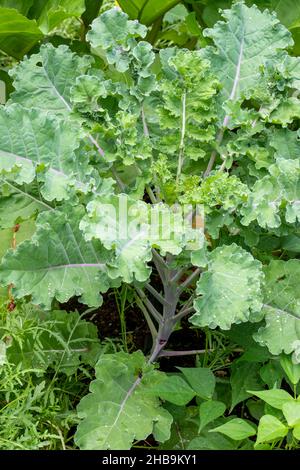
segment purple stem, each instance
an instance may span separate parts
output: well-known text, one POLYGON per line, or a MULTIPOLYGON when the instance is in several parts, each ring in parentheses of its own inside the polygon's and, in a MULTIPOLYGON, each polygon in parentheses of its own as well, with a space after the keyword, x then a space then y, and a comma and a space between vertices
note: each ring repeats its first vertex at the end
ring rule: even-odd
POLYGON ((159 357, 173 357, 191 355, 204 354, 208 351, 204 349, 205 350, 198 350, 180 351, 161 351, 159 355, 159 357))

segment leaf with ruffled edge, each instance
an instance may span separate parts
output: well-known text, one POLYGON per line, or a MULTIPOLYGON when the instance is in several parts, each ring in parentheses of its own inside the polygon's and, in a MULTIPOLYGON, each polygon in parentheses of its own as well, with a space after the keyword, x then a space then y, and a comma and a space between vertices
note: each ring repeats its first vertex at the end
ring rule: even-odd
POLYGON ((257 220, 260 226, 264 228, 277 228, 281 226, 281 211, 285 216, 287 223, 294 223, 300 220, 300 159, 287 159, 278 157, 275 164, 271 165, 269 169, 270 176, 266 176, 255 183, 249 196, 247 203, 242 207, 240 211, 243 216, 241 220, 242 224, 248 226, 253 220, 257 220))
POLYGON ((195 313, 190 320, 193 325, 200 327, 208 326, 211 328, 219 327, 225 330, 230 329, 232 324, 250 321, 256 322, 262 318, 261 310, 262 304, 261 284, 263 277, 260 261, 256 260, 247 252, 235 244, 217 248, 210 253, 207 272, 203 273, 198 282, 196 292, 197 296, 194 302, 195 313))
POLYGON ((255 340, 259 342, 262 346, 267 346, 271 353, 275 355, 279 355, 283 352, 287 354, 293 353, 293 361, 300 364, 300 296, 299 289, 300 261, 296 259, 287 261, 272 260, 268 267, 265 268, 266 281, 264 291, 265 296, 263 310, 265 317, 265 326, 261 327, 254 336, 255 340))
MULTIPOLYGON (((204 54, 211 62, 213 71, 223 86, 222 90, 219 96, 221 103, 228 101, 237 101, 243 96, 243 92, 255 87, 260 77, 260 70, 267 60, 274 60, 278 52, 294 44, 290 33, 279 21, 275 16, 267 11, 261 12, 255 5, 249 8, 242 2, 238 2, 229 10, 224 10, 222 14, 225 21, 218 21, 212 29, 205 30, 203 34, 213 40, 214 46, 206 48, 204 54)), ((229 119, 229 115, 222 126, 227 127, 229 119)))
POLYGON ((133 46, 137 45, 135 38, 145 37, 148 29, 137 21, 128 20, 128 16, 118 8, 115 8, 107 11, 93 21, 91 28, 87 35, 87 39, 91 44, 92 48, 99 52, 99 55, 105 55, 108 63, 115 66, 119 72, 124 72, 129 69, 130 59, 130 54, 127 54, 133 46))
POLYGON ((190 225, 184 222, 181 212, 175 213, 167 206, 163 204, 150 205, 142 201, 137 201, 124 194, 105 199, 95 199, 87 205, 87 214, 80 223, 80 228, 83 232, 87 240, 97 239, 101 241, 106 249, 113 250, 114 255, 107 265, 108 273, 113 279, 120 276, 126 282, 130 283, 135 279, 141 282, 145 281, 149 278, 151 271, 147 264, 152 258, 151 247, 159 248, 163 255, 167 252, 177 256, 187 244, 191 249, 196 250, 202 247, 204 239, 203 231, 195 229, 190 225))
POLYGON ((80 144, 80 133, 76 127, 64 121, 58 121, 53 118, 41 113, 37 109, 28 110, 17 104, 0 108, 0 171, 7 179, 19 184, 32 183, 36 176, 41 184, 41 194, 48 201, 55 199, 59 201, 70 198, 75 189, 84 193, 88 191, 91 180, 88 176, 92 171, 85 156, 76 152, 80 144))

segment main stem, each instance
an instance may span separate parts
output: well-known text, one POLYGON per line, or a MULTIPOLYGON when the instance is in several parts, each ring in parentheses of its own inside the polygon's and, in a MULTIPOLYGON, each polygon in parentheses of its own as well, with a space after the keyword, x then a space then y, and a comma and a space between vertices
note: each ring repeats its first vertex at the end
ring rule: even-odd
MULTIPOLYGON (((184 289, 199 275, 199 270, 195 270, 186 280, 178 285, 178 270, 172 269, 171 265, 172 259, 168 258, 164 259, 155 251, 153 260, 155 264, 163 286, 163 294, 158 293, 152 286, 147 285, 146 288, 154 298, 156 303, 160 303, 160 309, 161 313, 159 313, 157 308, 153 306, 149 298, 146 299, 146 295, 137 285, 136 290, 137 294, 142 303, 139 304, 144 314, 152 335, 153 341, 153 346, 149 360, 149 363, 155 362, 161 354, 163 356, 163 351, 168 342, 170 337, 177 322, 193 311, 193 308, 186 305, 180 312, 176 314, 179 298, 184 289), (157 326, 155 327, 152 320, 156 322, 157 326)), ((191 352, 174 352, 174 355, 179 354, 188 354, 191 352)))
MULTIPOLYGON (((146 285, 146 289, 161 306, 162 314, 159 313, 157 309, 143 291, 137 285, 135 288, 137 295, 137 301, 144 315, 149 327, 153 340, 153 346, 148 363, 155 362, 162 352, 166 345, 173 331, 175 325, 179 320, 192 311, 189 305, 182 309, 176 317, 176 311, 180 295, 189 284, 198 276, 199 272, 195 272, 183 283, 178 285, 180 279, 188 268, 186 270, 180 269, 172 269, 171 265, 172 261, 171 255, 167 255, 165 259, 154 249, 152 251, 154 264, 162 282, 164 293, 163 295, 158 292, 149 284, 146 285), (157 326, 153 325, 155 321, 157 326)), ((186 91, 184 91, 182 98, 182 115, 181 138, 179 152, 177 172, 177 183, 179 181, 184 161, 184 151, 186 128, 186 91)), ((144 107, 142 107, 141 112, 144 134, 145 137, 150 138, 149 130, 145 116, 144 107)), ((153 205, 158 202, 157 197, 153 192, 149 184, 146 189, 153 205)))

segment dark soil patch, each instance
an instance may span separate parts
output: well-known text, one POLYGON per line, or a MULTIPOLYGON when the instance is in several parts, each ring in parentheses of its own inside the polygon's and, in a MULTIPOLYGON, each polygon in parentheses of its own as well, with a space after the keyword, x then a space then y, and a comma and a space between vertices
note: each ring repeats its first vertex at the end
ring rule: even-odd
MULTIPOLYGON (((111 291, 104 295, 102 306, 86 315, 85 319, 91 321, 97 326, 99 338, 102 340, 109 338, 115 340, 122 341, 122 336, 121 323, 114 292, 111 291)), ((149 355, 152 345, 152 339, 146 322, 140 309, 134 304, 126 306, 126 332, 127 346, 129 351, 142 350, 145 355, 149 355)), ((184 351, 204 348, 204 338, 203 333, 199 330, 191 328, 187 319, 184 319, 181 324, 181 328, 173 333, 167 346, 167 350, 175 350, 184 351)), ((165 371, 176 371, 176 366, 185 367, 195 367, 195 356, 190 355, 188 356, 164 357, 160 358, 161 369, 165 371)), ((73 298, 69 302, 60 305, 61 309, 68 311, 72 311, 76 310, 80 313, 86 312, 86 307, 79 302, 77 298, 73 298)))

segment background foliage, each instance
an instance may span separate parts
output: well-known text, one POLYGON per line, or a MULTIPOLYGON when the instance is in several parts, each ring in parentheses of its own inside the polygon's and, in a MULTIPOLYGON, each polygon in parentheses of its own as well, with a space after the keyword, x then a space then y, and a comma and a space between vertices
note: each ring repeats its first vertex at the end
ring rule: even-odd
POLYGON ((118 1, 127 17, 112 7, 116 2, 81 0, 0 0, 0 37, 2 90, 0 116, 1 193, 0 204, 1 311, 0 318, 0 449, 123 449, 147 446, 163 449, 297 449, 300 441, 299 382, 300 378, 299 291, 299 172, 300 2, 265 0, 241 3, 224 0, 118 1), (171 204, 175 201, 204 204, 207 220, 204 250, 187 251, 182 233, 169 245, 162 240, 107 242, 102 233, 107 200, 117 207, 122 193, 130 207, 138 200, 140 221, 146 221, 150 202, 171 204), (167 334, 182 332, 179 346, 185 349, 184 336, 195 334, 197 348, 184 363, 170 351, 162 351, 159 370, 148 358, 149 344, 138 348, 127 329, 132 310, 144 313, 155 343, 161 332, 159 305, 167 312, 163 289, 168 283, 176 300, 167 334), (94 321, 108 310, 109 321, 115 313, 121 330, 106 340, 94 321), (74 298, 92 308, 78 312, 73 305, 74 298), (157 262, 152 261, 152 248, 161 254, 157 262))

